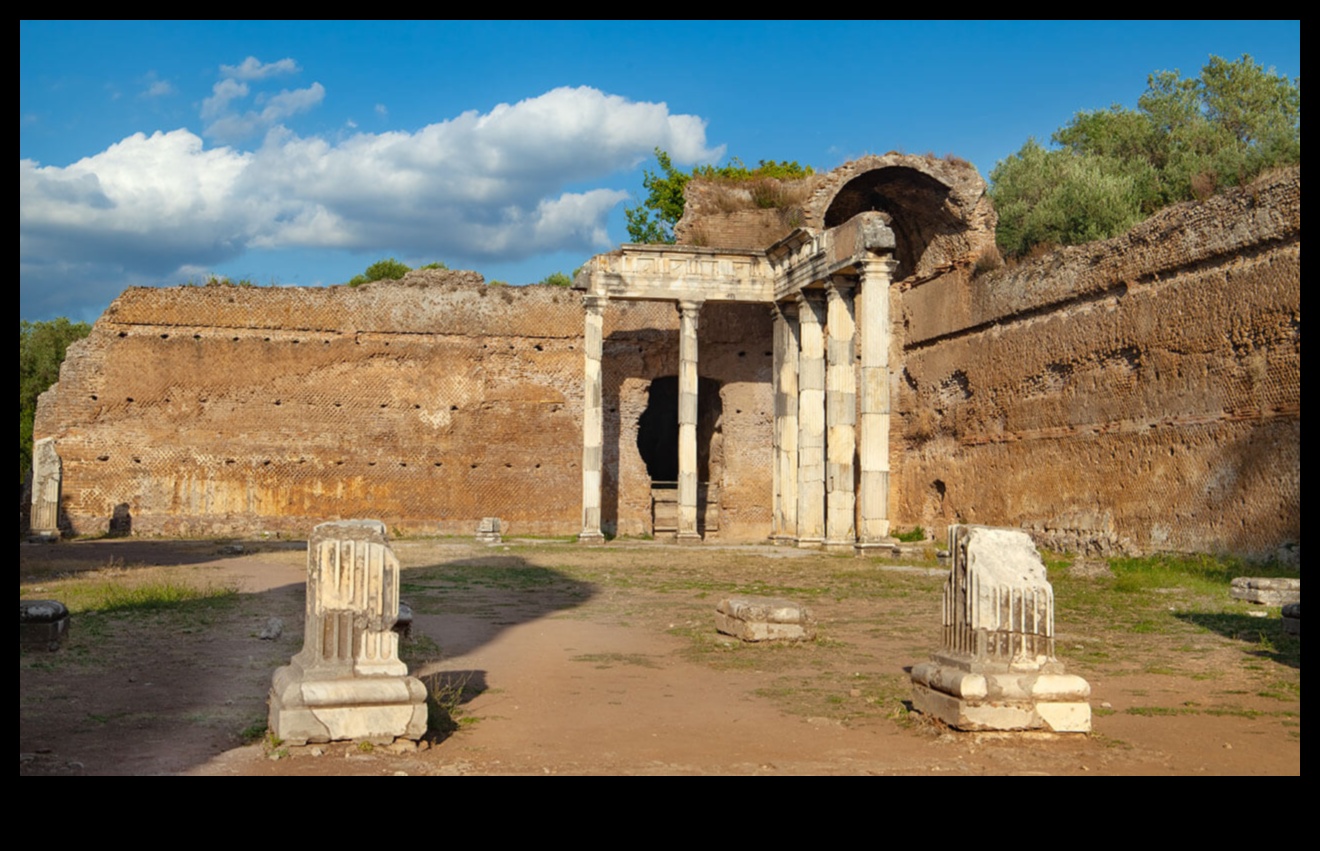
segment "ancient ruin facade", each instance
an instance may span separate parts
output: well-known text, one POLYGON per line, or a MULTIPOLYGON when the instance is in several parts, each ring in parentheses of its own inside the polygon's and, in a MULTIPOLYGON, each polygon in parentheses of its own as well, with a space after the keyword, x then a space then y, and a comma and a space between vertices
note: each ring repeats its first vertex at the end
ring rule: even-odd
POLYGON ((445 274, 359 288, 135 288, 124 292, 68 356, 58 385, 39 402, 36 436, 53 439, 62 472, 60 518, 67 533, 102 533, 120 505, 136 534, 281 533, 300 535, 325 518, 374 516, 400 532, 470 534, 482 517, 500 516, 507 535, 655 535, 854 546, 918 525, 936 533, 956 521, 1026 528, 1045 546, 1091 552, 1228 551, 1263 557, 1294 552, 1300 533, 1300 170, 1282 172, 1208 201, 1167 209, 1121 237, 987 272, 995 215, 974 168, 953 160, 889 155, 863 159, 785 190, 791 202, 774 208, 729 203, 730 188, 693 186, 678 246, 629 246, 589 261, 573 290, 493 287, 445 274))

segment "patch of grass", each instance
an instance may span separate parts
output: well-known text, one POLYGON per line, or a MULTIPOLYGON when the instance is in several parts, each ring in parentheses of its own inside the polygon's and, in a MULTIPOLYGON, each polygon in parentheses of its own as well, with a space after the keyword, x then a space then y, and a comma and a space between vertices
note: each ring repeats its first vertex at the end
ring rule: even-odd
POLYGON ((919 525, 906 532, 895 532, 893 536, 896 540, 906 543, 914 543, 926 540, 926 531, 919 525))
POLYGON ((1131 715, 1152 717, 1184 715, 1189 714, 1196 714, 1196 710, 1185 707, 1138 706, 1137 706, 1126 708, 1125 713, 1131 715))
POLYGON ((226 602, 237 596, 237 589, 233 587, 220 587, 214 586, 198 587, 166 581, 138 584, 109 584, 99 589, 100 601, 93 607, 102 612, 151 611, 174 607, 178 604, 197 601, 226 602))
POLYGON ((1109 566, 1115 575, 1114 590, 1129 593, 1147 591, 1158 588, 1182 588, 1202 593, 1220 590, 1230 584, 1232 579, 1241 576, 1296 576, 1297 572, 1272 563, 1253 563, 1229 556, 1163 554, 1139 558, 1114 558, 1109 560, 1109 566))
POLYGON ((593 663, 597 669, 605 669, 618 665, 626 665, 656 669, 660 667, 652 657, 645 654, 601 653, 594 654, 583 654, 571 657, 571 661, 593 663))
POLYGON ((254 721, 246 727, 239 731, 238 736, 241 742, 246 745, 255 743, 263 740, 267 735, 268 730, 267 719, 263 718, 254 721))
POLYGON ((41 597, 59 600, 74 614, 91 612, 110 613, 129 613, 165 611, 187 605, 191 608, 221 608, 236 601, 238 594, 236 585, 198 584, 179 581, 157 569, 142 567, 125 567, 121 560, 111 558, 103 568, 67 578, 40 581, 34 585, 38 590, 30 590, 20 582, 20 596, 32 596, 38 593, 41 597))

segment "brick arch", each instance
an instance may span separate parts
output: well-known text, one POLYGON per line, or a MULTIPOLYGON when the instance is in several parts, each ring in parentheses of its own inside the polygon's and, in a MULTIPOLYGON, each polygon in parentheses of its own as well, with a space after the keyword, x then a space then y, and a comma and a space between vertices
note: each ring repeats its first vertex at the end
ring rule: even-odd
POLYGON ((996 216, 986 193, 986 184, 971 164, 959 159, 891 153, 854 160, 822 176, 804 210, 806 225, 816 228, 835 227, 861 212, 878 210, 888 214, 896 237, 900 278, 927 275, 949 265, 970 261, 981 251, 993 244, 996 216))

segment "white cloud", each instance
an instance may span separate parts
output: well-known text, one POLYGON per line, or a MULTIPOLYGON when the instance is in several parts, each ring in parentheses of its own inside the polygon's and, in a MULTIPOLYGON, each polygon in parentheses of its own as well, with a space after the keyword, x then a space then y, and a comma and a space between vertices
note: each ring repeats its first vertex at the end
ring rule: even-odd
POLYGON ((252 248, 333 248, 388 251, 472 263, 488 260, 516 260, 552 250, 593 251, 608 247, 605 218, 628 194, 617 188, 567 192, 567 186, 602 180, 642 163, 658 145, 681 163, 717 158, 723 151, 706 147, 705 121, 694 115, 672 115, 664 103, 638 103, 591 88, 563 88, 483 113, 471 111, 413 132, 357 133, 340 141, 298 136, 276 122, 319 103, 325 93, 320 84, 271 96, 258 111, 237 115, 227 106, 247 94, 246 84, 228 79, 218 82, 203 109, 211 135, 274 123, 259 148, 209 147, 188 129, 131 136, 99 153, 62 168, 20 159, 20 264, 23 300, 30 300, 44 284, 78 269, 123 281, 143 276, 174 276, 182 268, 213 266, 252 248))
POLYGON ((258 80, 277 75, 297 73, 302 69, 292 58, 285 58, 271 63, 263 64, 256 57, 250 56, 237 66, 221 65, 219 70, 227 77, 243 80, 258 80))
POLYGON ((296 114, 312 109, 324 99, 325 89, 319 82, 304 89, 286 90, 268 98, 258 98, 264 105, 260 111, 250 110, 241 114, 227 110, 231 100, 246 96, 248 92, 247 85, 227 79, 216 84, 213 90, 214 94, 203 103, 202 117, 212 119, 204 130, 204 135, 225 142, 237 142, 296 114))
POLYGON ((204 120, 212 121, 225 115, 229 108, 229 104, 234 100, 246 97, 250 90, 245 83, 237 82, 231 79, 224 79, 213 85, 213 95, 203 101, 200 111, 201 116, 204 120))

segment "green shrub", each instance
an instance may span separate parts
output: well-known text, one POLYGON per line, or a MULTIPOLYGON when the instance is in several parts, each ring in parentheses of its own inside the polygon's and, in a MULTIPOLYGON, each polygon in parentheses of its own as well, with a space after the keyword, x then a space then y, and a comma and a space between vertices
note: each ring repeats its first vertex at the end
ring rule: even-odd
POLYGON ((573 283, 573 278, 562 272, 557 271, 543 278, 539 283, 543 285, 553 286, 565 288, 570 288, 573 283))
MULTIPOLYGON (((412 268, 392 258, 379 260, 366 268, 365 273, 355 276, 348 282, 349 286, 359 286, 366 283, 381 280, 396 280, 403 277, 412 268)), ((441 265, 433 264, 427 268, 445 268, 441 265)))
POLYGON ((1032 139, 1018 152, 997 164, 992 172, 990 194, 999 214, 998 241, 1000 248, 1017 256, 1042 243, 1074 244, 1116 236, 1165 205, 1191 200, 1202 200, 1220 188, 1245 184, 1268 168, 1300 163, 1300 83, 1266 70, 1245 55, 1234 63, 1212 56, 1199 78, 1183 79, 1177 70, 1153 73, 1135 111, 1116 105, 1104 110, 1080 113, 1051 137, 1056 147, 1048 151, 1032 139))

